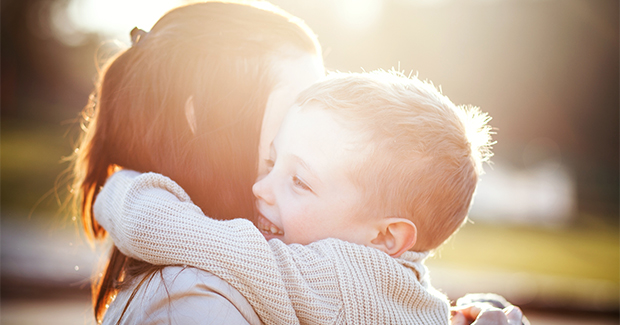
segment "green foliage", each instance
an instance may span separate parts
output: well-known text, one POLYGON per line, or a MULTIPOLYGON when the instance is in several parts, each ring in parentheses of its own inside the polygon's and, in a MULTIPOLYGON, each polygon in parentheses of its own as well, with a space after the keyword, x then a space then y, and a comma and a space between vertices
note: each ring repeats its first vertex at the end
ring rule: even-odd
POLYGON ((449 241, 439 248, 433 262, 439 263, 443 261, 456 264, 460 267, 473 270, 496 269, 547 275, 604 280, 619 284, 620 264, 619 234, 617 226, 591 224, 586 227, 545 228, 522 226, 507 226, 476 223, 466 225, 449 241))
POLYGON ((61 175, 70 165, 62 160, 71 154, 71 140, 65 135, 71 126, 40 124, 18 120, 11 120, 3 119, 2 124, 1 151, 2 160, 1 169, 1 187, 2 191, 1 204, 2 208, 19 211, 29 215, 34 212, 58 213, 62 202, 66 201, 67 189, 67 183, 63 184, 61 175))

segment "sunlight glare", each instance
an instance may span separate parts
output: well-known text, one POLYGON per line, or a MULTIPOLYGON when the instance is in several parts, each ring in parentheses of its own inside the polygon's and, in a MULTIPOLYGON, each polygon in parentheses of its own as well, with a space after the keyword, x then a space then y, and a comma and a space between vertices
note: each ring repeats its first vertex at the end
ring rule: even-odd
POLYGON ((413 6, 422 7, 436 7, 438 6, 445 5, 453 1, 454 0, 397 0, 399 3, 413 6))
POLYGON ((119 40, 128 43, 130 39, 129 32, 135 27, 149 31, 151 28, 161 16, 173 8, 191 2, 182 0, 108 0, 104 1, 98 0, 71 0, 66 8, 66 13, 69 23, 73 24, 76 30, 83 32, 100 34, 105 38, 110 38, 119 40))
POLYGON ((367 29, 376 24, 381 15, 383 7, 383 0, 343 0, 335 2, 340 19, 338 20, 343 23, 348 28, 355 30, 362 30, 367 29))

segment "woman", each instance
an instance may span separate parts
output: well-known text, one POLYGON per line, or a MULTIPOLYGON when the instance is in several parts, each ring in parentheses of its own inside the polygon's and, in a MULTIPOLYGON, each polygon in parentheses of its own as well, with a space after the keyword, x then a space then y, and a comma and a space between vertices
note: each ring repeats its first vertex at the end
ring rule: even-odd
MULTIPOLYGON (((298 93, 323 75, 320 47, 310 29, 298 19, 265 2, 247 4, 207 2, 177 8, 164 15, 148 33, 134 33, 135 44, 111 60, 102 71, 96 91, 84 113, 86 131, 76 154, 74 194, 87 234, 94 239, 104 239, 105 232, 92 217, 92 205, 104 181, 118 168, 157 172, 170 177, 182 186, 206 215, 220 219, 253 216, 252 185, 257 176, 264 173, 269 144, 273 138, 286 111, 298 93)), ((156 323, 186 323, 211 321, 215 323, 261 323, 244 298, 225 282, 203 271, 190 268, 153 266, 127 258, 113 247, 108 266, 93 286, 94 311, 97 322, 156 323)))

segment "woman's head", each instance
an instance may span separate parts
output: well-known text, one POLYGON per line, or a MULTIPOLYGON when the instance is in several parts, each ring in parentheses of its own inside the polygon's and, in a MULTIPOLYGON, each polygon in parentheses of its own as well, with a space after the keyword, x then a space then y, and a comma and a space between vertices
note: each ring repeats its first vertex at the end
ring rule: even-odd
POLYGON ((86 112, 87 131, 77 154, 75 168, 78 199, 87 231, 99 238, 104 232, 91 217, 91 204, 98 191, 115 166, 142 171, 153 171, 167 175, 180 184, 207 215, 217 218, 250 217, 253 208, 251 187, 256 176, 261 125, 270 130, 279 123, 282 107, 291 104, 297 92, 319 77, 315 71, 322 68, 319 45, 310 30, 299 20, 264 2, 253 3, 205 2, 176 8, 166 14, 134 45, 110 61, 102 71, 101 78, 91 104, 92 113, 86 112), (270 106, 263 122, 265 106, 270 106))
MULTIPOLYGON (((74 157, 74 177, 73 194, 87 234, 92 238, 102 238, 106 233, 96 222, 92 214, 92 205, 100 187, 117 167, 161 173, 170 177, 183 187, 205 214, 215 218, 251 217, 253 213, 253 197, 251 188, 257 174, 258 147, 262 124, 268 134, 262 138, 272 137, 286 108, 291 105, 297 93, 323 74, 319 45, 309 28, 298 19, 263 1, 237 3, 228 1, 197 3, 177 8, 164 15, 147 34, 141 36, 133 46, 110 60, 103 68, 95 91, 83 113, 85 132, 74 157)), ((100 321, 119 282, 133 275, 153 269, 128 259, 114 248, 107 267, 93 287, 95 317, 100 321)))

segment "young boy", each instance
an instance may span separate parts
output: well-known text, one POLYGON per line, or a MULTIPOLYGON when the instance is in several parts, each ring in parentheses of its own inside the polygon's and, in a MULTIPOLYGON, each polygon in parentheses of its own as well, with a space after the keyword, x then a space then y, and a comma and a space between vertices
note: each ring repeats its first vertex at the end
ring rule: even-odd
POLYGON ((246 298, 264 323, 365 324, 390 323, 417 324, 447 324, 449 320, 449 303, 443 295, 432 288, 423 261, 430 250, 436 248, 458 229, 466 217, 481 169, 481 163, 489 157, 490 126, 485 125, 489 118, 474 108, 457 107, 431 85, 396 73, 378 71, 364 74, 333 74, 304 91, 288 114, 271 146, 270 172, 253 186, 257 199, 258 229, 246 220, 216 221, 206 217, 177 184, 162 175, 120 171, 110 178, 95 201, 96 219, 110 234, 118 248, 127 255, 155 264, 187 264, 206 270, 228 282, 246 298))

